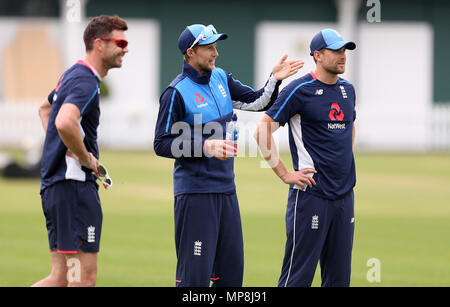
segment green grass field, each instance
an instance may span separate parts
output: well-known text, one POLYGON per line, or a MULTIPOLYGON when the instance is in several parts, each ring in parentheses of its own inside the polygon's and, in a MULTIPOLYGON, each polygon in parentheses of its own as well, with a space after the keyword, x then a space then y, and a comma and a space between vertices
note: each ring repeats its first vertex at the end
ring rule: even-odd
MULTIPOLYGON (((450 154, 376 154, 362 153, 356 155, 357 173, 357 185, 355 191, 356 230, 353 253, 352 286, 450 286, 450 154), (381 283, 369 283, 365 277, 369 269, 366 262, 371 258, 379 258, 381 265, 381 283)), ((176 259, 174 241, 172 180, 173 160, 157 157, 151 152, 107 152, 102 153, 102 161, 107 166, 114 180, 114 186, 110 191, 100 190, 104 217, 99 265, 98 286, 174 286, 176 259)), ((260 167, 261 158, 237 158, 235 167, 237 190, 240 203, 244 236, 245 256, 244 286, 276 286, 280 271, 284 251, 285 235, 284 218, 288 189, 269 169, 260 167)), ((47 275, 50 269, 47 237, 39 193, 39 180, 0 180, 0 286, 28 286, 47 275)), ((320 285, 319 268, 313 285, 320 285)), ((284 156, 285 163, 290 165, 290 157, 284 156)))

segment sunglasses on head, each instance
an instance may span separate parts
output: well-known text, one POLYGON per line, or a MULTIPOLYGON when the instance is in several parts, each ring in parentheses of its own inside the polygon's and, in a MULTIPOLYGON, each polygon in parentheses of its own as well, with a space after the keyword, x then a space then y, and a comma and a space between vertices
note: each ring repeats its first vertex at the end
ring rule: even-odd
POLYGON ((210 25, 207 26, 202 30, 193 43, 190 47, 191 48, 192 48, 201 40, 206 40, 212 37, 213 35, 218 33, 214 26, 210 24, 210 25))
POLYGON ((102 182, 105 189, 107 189, 111 188, 113 183, 111 177, 110 177, 106 168, 103 164, 99 163, 97 167, 97 173, 92 172, 93 175, 102 182))
MULTIPOLYGON (((122 49, 127 47, 128 45, 128 41, 124 39, 120 39, 102 38, 97 38, 99 39, 105 41, 111 41, 115 43, 118 47, 122 48, 122 49)), ((90 38, 93 40, 97 39, 94 37, 90 38)))

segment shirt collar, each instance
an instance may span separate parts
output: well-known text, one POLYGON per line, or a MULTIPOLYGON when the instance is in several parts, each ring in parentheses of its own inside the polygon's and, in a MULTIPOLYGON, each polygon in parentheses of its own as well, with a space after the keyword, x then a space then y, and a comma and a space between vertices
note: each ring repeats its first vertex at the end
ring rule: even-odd
POLYGON ((92 66, 83 60, 80 60, 76 63, 87 67, 88 67, 91 71, 96 77, 100 82, 102 79, 98 73, 93 66, 92 66))
POLYGON ((211 72, 206 72, 202 75, 200 75, 198 71, 189 64, 188 63, 184 61, 183 72, 185 74, 193 81, 200 84, 208 84, 210 80, 211 74, 211 72))

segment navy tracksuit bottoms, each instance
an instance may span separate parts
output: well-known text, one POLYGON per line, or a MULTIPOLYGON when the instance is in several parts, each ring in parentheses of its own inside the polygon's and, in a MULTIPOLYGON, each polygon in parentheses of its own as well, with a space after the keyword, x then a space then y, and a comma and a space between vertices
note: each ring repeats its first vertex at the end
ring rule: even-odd
POLYGON ((287 238, 281 275, 277 286, 283 287, 290 286, 311 286, 317 265, 320 260, 322 286, 336 286, 344 287, 350 285, 351 263, 354 229, 354 196, 353 191, 348 192, 343 198, 336 200, 324 199, 300 190, 290 188, 286 214, 286 226, 287 238))
POLYGON ((175 196, 174 208, 175 224, 175 240, 177 256, 176 286, 183 287, 208 287, 212 281, 214 286, 242 287, 244 258, 243 241, 241 221, 237 196, 235 192, 230 193, 184 194, 175 196))

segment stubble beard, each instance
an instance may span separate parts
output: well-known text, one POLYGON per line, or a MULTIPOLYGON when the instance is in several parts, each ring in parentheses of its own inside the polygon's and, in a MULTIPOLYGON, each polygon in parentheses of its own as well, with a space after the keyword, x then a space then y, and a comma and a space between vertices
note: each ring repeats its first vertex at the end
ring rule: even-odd
POLYGON ((114 68, 119 68, 122 66, 122 62, 120 61, 119 63, 118 58, 121 57, 123 58, 121 54, 116 54, 118 55, 115 55, 105 59, 103 62, 104 63, 104 67, 108 70, 114 68))
POLYGON ((331 66, 324 66, 325 71, 331 74, 340 75, 338 74, 343 74, 345 71, 345 66, 341 68, 340 67, 336 65, 337 66, 333 66, 329 65, 331 66))

